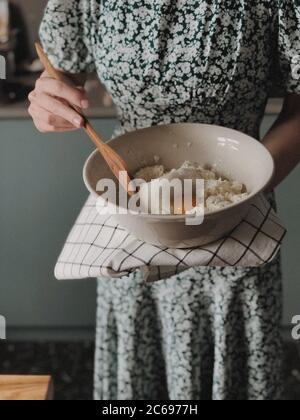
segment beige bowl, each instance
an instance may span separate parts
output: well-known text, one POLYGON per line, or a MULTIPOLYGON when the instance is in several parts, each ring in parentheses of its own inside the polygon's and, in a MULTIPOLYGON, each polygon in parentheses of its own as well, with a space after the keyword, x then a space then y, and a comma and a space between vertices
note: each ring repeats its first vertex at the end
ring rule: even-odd
MULTIPOLYGON (((132 175, 142 167, 155 164, 155 157, 158 156, 167 169, 179 168, 186 159, 204 165, 216 165, 219 172, 246 185, 249 195, 245 200, 221 210, 205 214, 204 222, 200 225, 192 226, 187 225, 184 216, 128 214, 124 215, 113 215, 114 219, 136 237, 144 241, 161 247, 186 248, 208 244, 221 238, 230 231, 245 217, 254 198, 267 187, 271 180, 274 172, 274 163, 272 157, 265 147, 256 140, 240 132, 222 127, 202 124, 191 124, 187 123, 156 126, 146 129, 135 131, 116 138, 109 143, 125 159, 132 175)), ((99 197, 96 187, 99 180, 105 178, 115 179, 101 156, 96 150, 88 159, 84 168, 84 181, 89 191, 99 197)))

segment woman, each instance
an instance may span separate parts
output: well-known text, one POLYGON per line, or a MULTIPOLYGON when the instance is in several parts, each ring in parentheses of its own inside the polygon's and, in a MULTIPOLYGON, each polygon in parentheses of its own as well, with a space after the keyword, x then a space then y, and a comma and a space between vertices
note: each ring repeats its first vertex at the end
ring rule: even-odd
MULTIPOLYGON (((299 162, 300 152, 300 9, 293 0, 234 0, 177 0, 144 0, 140 1, 108 0, 49 0, 40 34, 45 49, 53 64, 65 74, 65 83, 55 81, 45 72, 37 82, 35 90, 30 94, 30 113, 37 128, 44 133, 79 129, 84 123, 67 104, 72 103, 86 110, 88 103, 83 87, 85 74, 95 69, 111 94, 118 108, 122 132, 162 123, 179 122, 198 122, 221 125, 237 129, 258 138, 260 125, 276 68, 286 95, 284 108, 275 125, 263 141, 274 157, 276 164, 275 188, 299 162)), ((281 398, 281 347, 280 332, 281 310, 281 282, 279 261, 261 268, 193 268, 180 275, 150 285, 145 284, 139 273, 114 281, 99 279, 95 379, 95 399, 211 399, 275 400, 281 398)))

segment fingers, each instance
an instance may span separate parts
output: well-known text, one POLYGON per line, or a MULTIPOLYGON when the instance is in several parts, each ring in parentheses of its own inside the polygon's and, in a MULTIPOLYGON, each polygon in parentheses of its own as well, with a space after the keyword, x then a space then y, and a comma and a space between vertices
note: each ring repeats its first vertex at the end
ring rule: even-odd
POLYGON ((47 94, 58 98, 63 99, 69 103, 77 106, 85 110, 89 106, 88 99, 84 90, 75 87, 67 84, 67 83, 60 81, 47 77, 42 77, 37 80, 35 92, 39 95, 40 94, 47 94))
POLYGON ((51 120, 55 125, 56 117, 67 121, 74 126, 78 128, 83 127, 84 123, 84 118, 80 116, 77 112, 70 107, 64 102, 53 97, 43 92, 38 93, 33 93, 29 95, 30 102, 36 106, 49 113, 49 119, 51 116, 51 120))
POLYGON ((50 77, 46 70, 37 81, 34 91, 29 94, 28 98, 30 102, 29 113, 32 117, 35 124, 39 131, 43 132, 64 131, 71 131, 80 128, 84 126, 84 118, 71 107, 75 105, 81 109, 86 109, 89 105, 86 93, 83 87, 76 87, 71 80, 63 76, 65 81, 59 81, 50 77))
POLYGON ((73 131, 78 129, 78 128, 66 120, 53 114, 50 112, 33 104, 31 104, 28 111, 32 118, 36 127, 39 131, 43 133, 52 132, 56 132, 73 131))

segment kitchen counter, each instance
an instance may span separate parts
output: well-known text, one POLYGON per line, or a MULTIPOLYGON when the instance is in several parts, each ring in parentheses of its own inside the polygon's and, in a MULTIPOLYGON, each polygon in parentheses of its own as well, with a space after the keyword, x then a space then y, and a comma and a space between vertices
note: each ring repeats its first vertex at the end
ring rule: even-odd
MULTIPOLYGON (((86 112, 87 118, 116 118, 117 116, 116 109, 108 97, 104 88, 97 79, 92 79, 88 81, 86 86, 92 107, 86 112)), ((17 102, 10 104, 0 105, 0 120, 15 119, 21 119, 30 118, 27 111, 28 105, 28 100, 17 102)), ((278 114, 282 107, 282 98, 271 98, 266 109, 266 114, 271 115, 278 114)), ((27 76, 16 80, 22 82, 30 86, 34 85, 34 76, 27 76)))
MULTIPOLYGON (((92 79, 88 81, 86 86, 92 107, 86 112, 87 118, 116 118, 116 109, 109 99, 104 87, 99 82, 97 79, 92 79)), ((27 99, 22 101, 9 104, 4 104, 0 105, 0 120, 13 119, 25 119, 30 117, 27 111, 29 103, 27 99)), ((18 78, 14 81, 19 82, 25 85, 33 87, 35 82, 35 76, 26 76, 24 77, 18 78)))

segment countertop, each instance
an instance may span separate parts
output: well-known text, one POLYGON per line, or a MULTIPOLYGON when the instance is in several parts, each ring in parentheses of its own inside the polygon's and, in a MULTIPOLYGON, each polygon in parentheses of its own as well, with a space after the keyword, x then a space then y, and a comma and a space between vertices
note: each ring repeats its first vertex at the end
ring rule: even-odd
MULTIPOLYGON (((86 86, 91 105, 90 109, 85 113, 88 118, 116 118, 117 115, 116 110, 112 102, 108 96, 105 89, 97 79, 89 79, 86 86)), ((0 104, 0 120, 15 119, 25 119, 30 117, 27 111, 29 103, 27 99, 21 101, 8 104, 0 104)), ((16 78, 13 82, 20 82, 25 85, 33 88, 35 81, 35 77, 31 76, 24 76, 26 77, 16 78)))
MULTIPOLYGON (((87 82, 87 89, 91 104, 90 109, 86 112, 87 118, 116 118, 117 116, 116 109, 108 96, 104 88, 97 79, 92 79, 87 82)), ((0 120, 15 119, 23 119, 30 118, 27 111, 28 105, 28 101, 26 100, 21 101, 9 104, 4 104, 0 105, 0 120)), ((280 98, 271 98, 266 109, 266 114, 272 115, 280 112, 283 100, 280 98)), ((28 85, 29 86, 34 86, 34 76, 27 76, 15 80, 28 85)))

